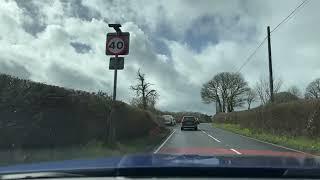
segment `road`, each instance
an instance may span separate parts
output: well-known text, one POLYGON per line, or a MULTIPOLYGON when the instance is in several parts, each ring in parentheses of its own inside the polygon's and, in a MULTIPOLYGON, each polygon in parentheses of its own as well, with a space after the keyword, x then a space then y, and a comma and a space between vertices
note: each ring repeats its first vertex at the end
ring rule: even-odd
POLYGON ((303 156, 307 155, 301 152, 267 143, 259 141, 249 138, 233 133, 213 127, 211 123, 201 123, 198 127, 198 131, 187 130, 183 131, 180 130, 180 125, 173 126, 172 133, 168 137, 153 153, 172 154, 187 154, 210 155, 253 155, 288 156, 303 156))

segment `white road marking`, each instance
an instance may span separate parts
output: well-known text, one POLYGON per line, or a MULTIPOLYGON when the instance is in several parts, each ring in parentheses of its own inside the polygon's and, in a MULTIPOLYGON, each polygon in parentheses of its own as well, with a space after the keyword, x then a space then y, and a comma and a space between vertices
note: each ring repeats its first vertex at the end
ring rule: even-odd
POLYGON ((241 155, 241 153, 234 149, 229 149, 239 155, 241 155))
POLYGON ((211 138, 220 143, 221 141, 215 138, 211 135, 202 130, 201 129, 202 132, 211 138))
POLYGON ((175 128, 173 131, 161 145, 153 152, 155 154, 159 152, 160 150, 166 143, 171 137, 175 132, 176 130, 175 128))

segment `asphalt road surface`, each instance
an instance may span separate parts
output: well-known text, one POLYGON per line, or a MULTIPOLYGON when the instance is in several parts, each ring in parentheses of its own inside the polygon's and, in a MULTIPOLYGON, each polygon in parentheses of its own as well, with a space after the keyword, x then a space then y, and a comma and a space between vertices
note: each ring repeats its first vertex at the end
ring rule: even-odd
POLYGON ((172 128, 172 133, 168 137, 153 153, 170 154, 187 154, 210 155, 234 155, 238 156, 245 155, 256 155, 279 156, 304 156, 307 154, 287 148, 282 147, 268 143, 263 142, 253 139, 249 138, 233 133, 213 127, 211 123, 202 123, 198 125, 198 131, 188 130, 181 131, 179 124, 172 128))

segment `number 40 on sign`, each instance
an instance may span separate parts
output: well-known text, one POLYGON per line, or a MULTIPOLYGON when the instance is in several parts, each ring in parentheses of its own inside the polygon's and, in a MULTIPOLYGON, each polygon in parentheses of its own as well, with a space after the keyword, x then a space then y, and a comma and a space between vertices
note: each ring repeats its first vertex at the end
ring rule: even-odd
POLYGON ((127 55, 129 52, 129 36, 130 36, 129 32, 123 32, 119 33, 109 33, 107 34, 106 49, 106 55, 127 55))

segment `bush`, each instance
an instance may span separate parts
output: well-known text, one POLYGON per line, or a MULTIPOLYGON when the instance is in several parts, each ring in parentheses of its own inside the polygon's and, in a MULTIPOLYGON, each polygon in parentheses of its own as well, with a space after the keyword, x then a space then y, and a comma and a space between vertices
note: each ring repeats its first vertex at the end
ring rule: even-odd
MULTIPOLYGON (((84 145, 91 141, 99 141, 104 142, 107 138, 107 130, 112 104, 111 98, 105 93, 100 92, 96 93, 91 93, 67 89, 60 87, 43 84, 20 79, 5 75, 0 75, 0 148, 6 149, 13 148, 52 148, 77 145, 84 145)), ((121 139, 136 138, 148 135, 150 131, 159 126, 153 115, 149 112, 134 108, 122 102, 117 102, 115 114, 116 118, 117 137, 121 139)))
POLYGON ((154 128, 159 127, 160 127, 152 113, 149 112, 141 109, 132 107, 122 102, 118 102, 115 106, 115 115, 116 133, 116 137, 120 140, 125 140, 134 138, 139 137, 147 136, 154 128))
POLYGON ((239 124, 241 127, 246 128, 273 133, 280 135, 296 136, 319 137, 320 135, 320 101, 314 100, 312 101, 299 100, 286 103, 272 104, 245 111, 226 113, 220 113, 216 114, 213 118, 213 122, 218 123, 239 124))
POLYGON ((284 103, 288 102, 300 100, 299 99, 298 97, 294 95, 289 92, 278 92, 280 93, 276 93, 274 96, 274 99, 275 103, 284 103))

